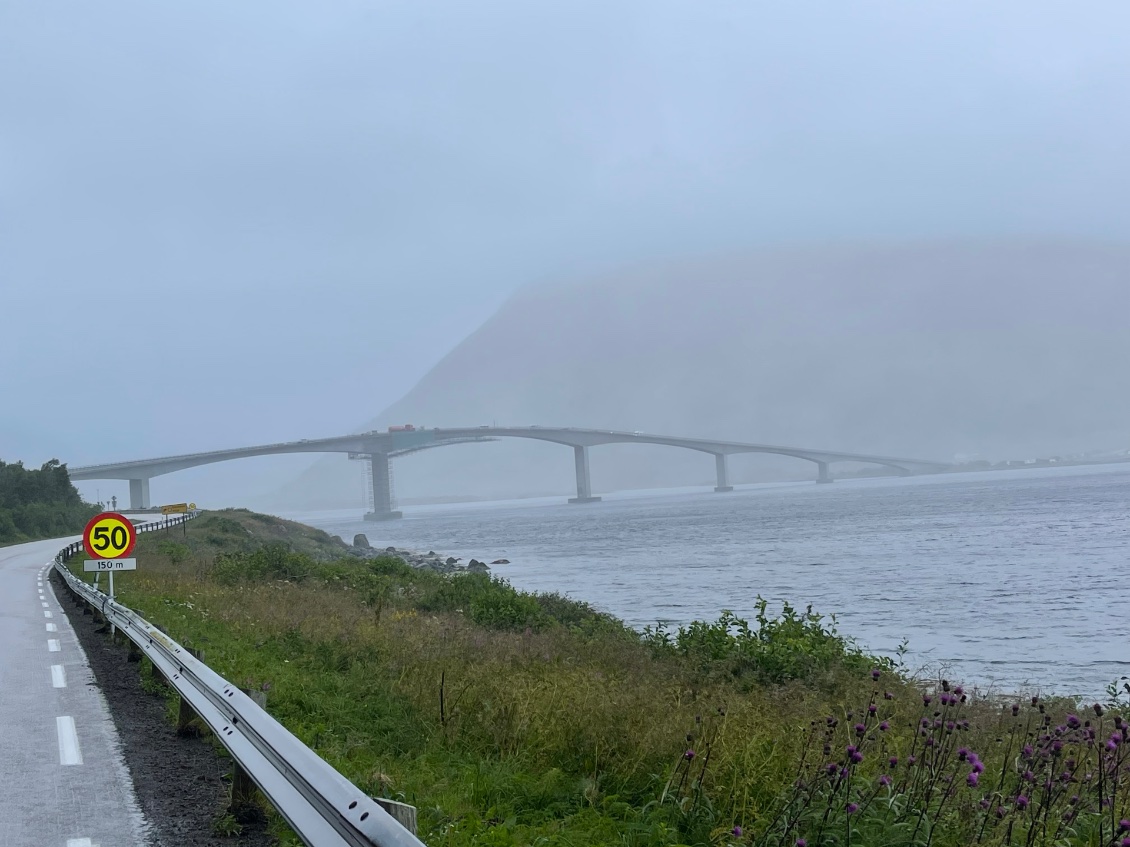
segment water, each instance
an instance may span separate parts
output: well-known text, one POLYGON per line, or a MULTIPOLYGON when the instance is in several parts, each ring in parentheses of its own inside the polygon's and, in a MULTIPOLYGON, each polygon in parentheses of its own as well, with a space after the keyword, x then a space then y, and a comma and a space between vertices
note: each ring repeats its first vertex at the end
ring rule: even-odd
POLYGON ((1127 578, 1127 552, 1130 547, 1130 464, 944 476, 745 486, 728 495, 695 489, 610 494, 598 505, 566 505, 558 498, 409 508, 403 520, 381 524, 363 523, 357 511, 288 515, 349 539, 364 531, 376 547, 391 545, 484 560, 511 559, 491 569, 522 589, 559 592, 588 602, 634 625, 716 618, 723 608, 752 619, 756 595, 837 616, 838 628, 871 651, 892 655, 903 639, 909 640, 908 664, 939 670, 967 684, 1008 691, 1037 689, 1099 698, 1110 681, 1130 673, 1130 582, 1127 578))

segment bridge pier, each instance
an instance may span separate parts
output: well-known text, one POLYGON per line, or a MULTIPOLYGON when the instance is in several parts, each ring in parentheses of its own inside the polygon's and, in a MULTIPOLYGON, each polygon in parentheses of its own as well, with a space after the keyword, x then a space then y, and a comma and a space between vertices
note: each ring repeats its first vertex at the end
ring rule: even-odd
POLYGON ((816 480, 818 484, 832 483, 834 481, 830 475, 828 470, 829 466, 829 462, 817 462, 818 468, 818 476, 816 480))
POLYGON ((733 491, 733 486, 728 483, 727 454, 715 454, 716 464, 716 483, 715 492, 729 492, 733 491))
POLYGON ((147 509, 151 507, 150 495, 150 482, 149 478, 129 479, 130 493, 130 509, 135 510, 147 509))
POLYGON ((602 499, 598 496, 593 496, 591 492, 591 481, 587 446, 574 446, 577 493, 577 497, 568 499, 568 503, 575 504, 597 502, 602 499))
POLYGON ((390 456, 386 453, 372 453, 370 457, 372 475, 373 511, 365 514, 364 521, 380 521, 396 519, 402 517, 402 512, 392 510, 392 501, 390 463, 390 456))

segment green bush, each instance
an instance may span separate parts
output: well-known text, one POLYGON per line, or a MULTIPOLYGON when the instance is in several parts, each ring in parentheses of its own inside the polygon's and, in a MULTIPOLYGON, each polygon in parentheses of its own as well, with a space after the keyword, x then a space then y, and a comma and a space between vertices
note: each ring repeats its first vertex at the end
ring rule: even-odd
POLYGON ((770 618, 767 613, 767 600, 757 596, 756 630, 745 620, 726 610, 716 622, 696 621, 680 627, 674 635, 662 624, 644 629, 644 640, 657 652, 679 654, 696 662, 703 673, 709 675, 721 674, 758 683, 781 684, 796 680, 811 681, 838 669, 859 673, 875 667, 890 667, 891 660, 866 654, 850 640, 838 634, 834 617, 827 620, 808 606, 803 613, 784 602, 780 618, 770 618))

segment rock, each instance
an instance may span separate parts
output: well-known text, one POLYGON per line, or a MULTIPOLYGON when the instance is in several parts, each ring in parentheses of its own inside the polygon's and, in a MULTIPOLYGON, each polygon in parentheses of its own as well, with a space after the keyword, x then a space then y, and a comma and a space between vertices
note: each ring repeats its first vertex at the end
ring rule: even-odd
POLYGON ((489 568, 487 564, 476 559, 471 559, 466 569, 471 572, 477 572, 481 573, 488 572, 489 568))
POLYGON ((445 562, 445 564, 450 566, 458 563, 459 559, 452 557, 448 557, 445 562))
POLYGON ((389 546, 385 548, 386 553, 387 552, 396 552, 396 548, 393 546, 389 546))
POLYGON ((497 559, 491 562, 492 565, 509 564, 510 562, 508 559, 502 558, 501 559, 497 559))
POLYGON ((364 549, 372 549, 370 544, 365 534, 356 534, 353 541, 353 546, 364 549))

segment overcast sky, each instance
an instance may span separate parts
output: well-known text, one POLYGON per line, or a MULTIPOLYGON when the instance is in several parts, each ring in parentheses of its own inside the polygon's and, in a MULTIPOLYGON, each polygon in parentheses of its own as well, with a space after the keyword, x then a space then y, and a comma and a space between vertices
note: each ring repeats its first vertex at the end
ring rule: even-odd
POLYGON ((435 362, 521 285, 576 277, 625 264, 788 243, 1055 234, 1126 241, 1130 224, 1130 3, 1111 2, 606 2, 342 2, 46 3, 0 0, 0 459, 35 462, 56 456, 72 464, 334 434, 354 428, 396 400, 435 362))

